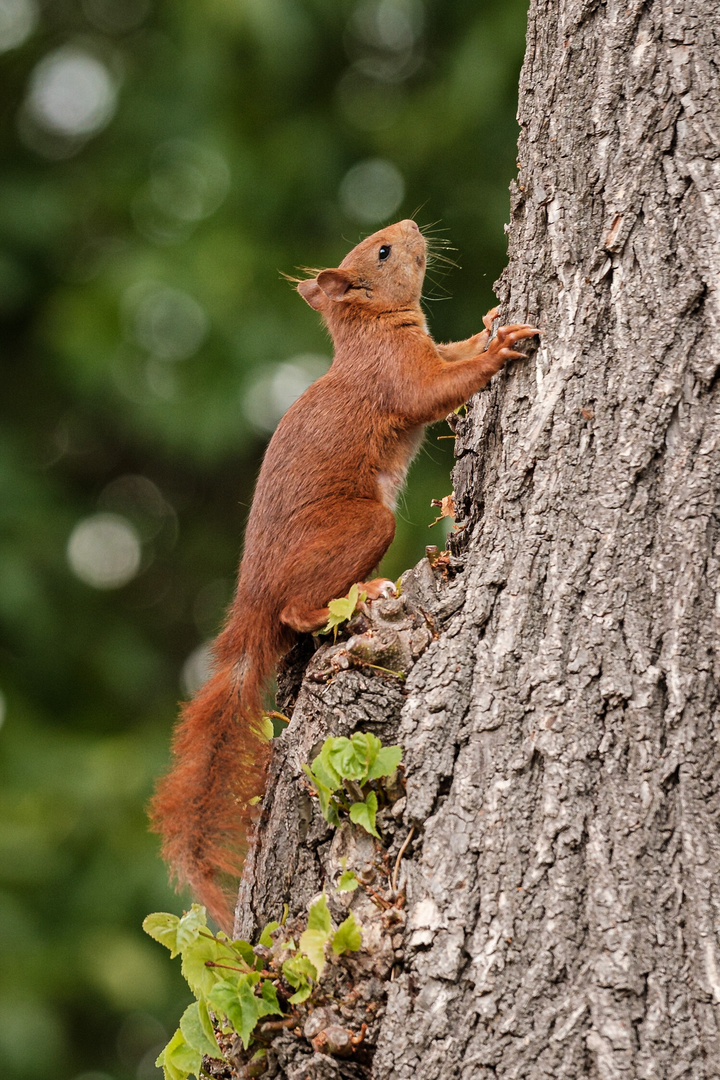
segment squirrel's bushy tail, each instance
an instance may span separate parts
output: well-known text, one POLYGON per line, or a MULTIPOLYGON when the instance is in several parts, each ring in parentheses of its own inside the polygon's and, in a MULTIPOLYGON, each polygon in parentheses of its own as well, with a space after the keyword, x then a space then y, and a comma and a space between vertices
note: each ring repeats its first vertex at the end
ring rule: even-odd
POLYGON ((159 782, 150 805, 151 828, 162 836, 162 854, 179 886, 186 883, 196 900, 204 905, 224 930, 232 932, 232 900, 226 885, 226 876, 239 874, 246 851, 247 836, 257 812, 251 801, 263 794, 271 743, 262 734, 262 688, 278 654, 273 642, 243 642, 232 661, 227 659, 226 632, 218 641, 216 651, 220 666, 191 701, 184 705, 173 739, 173 764, 170 772, 159 782))

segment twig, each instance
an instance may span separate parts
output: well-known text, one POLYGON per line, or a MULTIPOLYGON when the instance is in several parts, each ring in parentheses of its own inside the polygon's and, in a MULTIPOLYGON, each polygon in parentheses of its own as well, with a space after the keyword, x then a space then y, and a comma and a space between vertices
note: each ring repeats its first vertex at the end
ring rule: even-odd
POLYGON ((400 863, 405 852, 415 832, 415 826, 413 825, 410 829, 408 834, 398 854, 394 869, 392 881, 392 889, 395 893, 397 886, 397 880, 399 872, 400 863))
POLYGON ((262 1024, 260 1030, 262 1033, 266 1032, 277 1031, 297 1025, 298 1017, 295 1015, 279 1021, 269 1021, 262 1024))
POLYGON ((385 911, 389 910, 393 905, 382 897, 372 889, 366 887, 366 892, 375 903, 385 911))
POLYGON ((351 1044, 353 1047, 357 1046, 364 1040, 368 1027, 367 1023, 363 1022, 361 1026, 360 1032, 354 1035, 351 1035, 350 1040, 351 1044))
POLYGON ((359 660, 358 663, 365 667, 390 675, 403 681, 407 678, 404 672, 391 669, 363 660, 359 660))
POLYGON ((216 961, 208 960, 204 962, 204 966, 210 968, 222 968, 238 972, 242 974, 252 973, 264 978, 275 978, 277 973, 270 970, 262 970, 258 972, 256 969, 252 969, 249 965, 243 968, 228 964, 224 964, 216 961))

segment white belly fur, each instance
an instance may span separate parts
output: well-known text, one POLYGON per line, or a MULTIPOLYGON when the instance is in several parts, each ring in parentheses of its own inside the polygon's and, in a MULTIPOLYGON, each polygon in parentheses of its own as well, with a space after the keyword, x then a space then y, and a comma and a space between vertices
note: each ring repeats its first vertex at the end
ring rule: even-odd
POLYGON ((425 428, 421 427, 407 436, 401 452, 391 469, 378 473, 377 477, 378 493, 381 502, 393 512, 395 511, 399 493, 404 485, 409 467, 421 444, 425 433, 425 428))

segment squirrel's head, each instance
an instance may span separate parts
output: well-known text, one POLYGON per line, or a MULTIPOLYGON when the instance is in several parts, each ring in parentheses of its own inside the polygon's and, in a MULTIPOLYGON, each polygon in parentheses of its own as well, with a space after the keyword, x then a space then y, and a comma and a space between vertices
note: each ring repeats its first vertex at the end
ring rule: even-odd
POLYGON ((351 309, 361 309, 377 314, 417 304, 420 300, 427 259, 425 239, 414 221, 407 219, 373 233, 350 251, 337 268, 322 270, 314 278, 298 282, 297 289, 310 306, 319 311, 329 320, 341 316, 351 309))

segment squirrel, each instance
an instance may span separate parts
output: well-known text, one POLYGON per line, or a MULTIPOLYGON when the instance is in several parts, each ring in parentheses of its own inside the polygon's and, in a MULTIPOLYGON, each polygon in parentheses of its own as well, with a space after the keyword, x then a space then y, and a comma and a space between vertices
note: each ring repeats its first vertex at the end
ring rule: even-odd
POLYGON ((258 798, 263 792, 271 745, 263 734, 262 690, 279 657, 290 649, 300 635, 317 631, 327 622, 331 600, 345 595, 355 582, 370 600, 394 592, 393 584, 381 578, 366 580, 386 552, 395 534, 395 501, 427 425, 446 416, 485 386, 509 359, 525 356, 512 346, 540 332, 527 324, 501 327, 490 342, 490 330, 498 308, 483 317, 484 330, 463 341, 438 346, 430 336, 420 304, 427 259, 427 243, 415 221, 405 220, 377 231, 353 248, 338 266, 297 282, 297 291, 323 318, 335 345, 331 368, 307 389, 283 416, 268 446, 258 479, 248 521, 236 592, 224 626, 214 644, 215 672, 183 710, 173 739, 173 768, 158 784, 150 807, 151 827, 162 836, 162 853, 179 884, 186 884, 224 930, 232 930, 231 904, 223 882, 240 871, 258 798))

